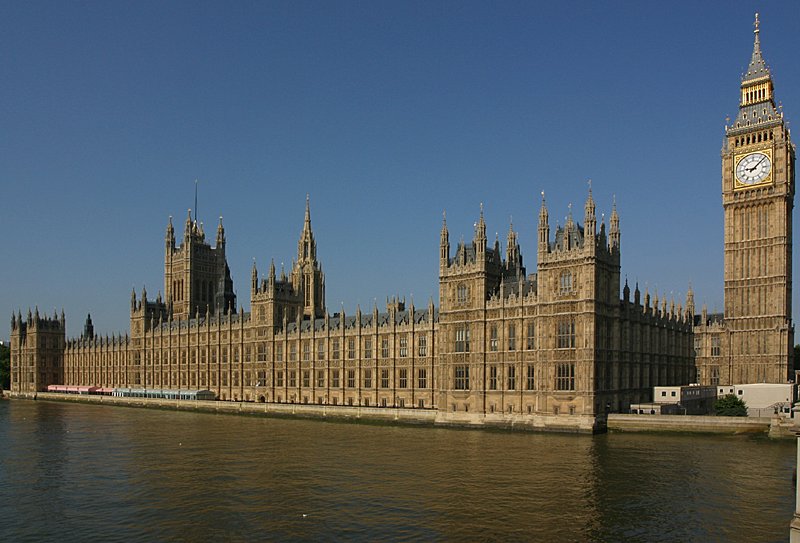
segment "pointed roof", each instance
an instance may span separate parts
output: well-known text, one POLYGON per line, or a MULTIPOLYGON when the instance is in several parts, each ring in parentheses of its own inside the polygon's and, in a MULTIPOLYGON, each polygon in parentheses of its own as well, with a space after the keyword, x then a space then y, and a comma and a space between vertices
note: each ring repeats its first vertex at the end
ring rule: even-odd
POLYGON ((754 44, 751 59, 747 70, 742 79, 742 83, 745 84, 757 80, 770 77, 770 72, 763 58, 760 47, 760 41, 759 18, 756 12, 754 26, 754 44))

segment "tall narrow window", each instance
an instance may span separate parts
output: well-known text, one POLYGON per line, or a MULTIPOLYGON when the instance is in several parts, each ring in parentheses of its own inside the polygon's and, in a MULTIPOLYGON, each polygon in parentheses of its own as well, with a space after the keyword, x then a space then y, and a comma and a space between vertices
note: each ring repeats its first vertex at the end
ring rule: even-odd
POLYGON ((408 377, 408 373, 407 369, 404 368, 399 370, 399 388, 403 389, 407 388, 408 377))
POLYGON ((490 351, 497 351, 498 347, 498 329, 497 325, 491 325, 490 330, 490 340, 489 345, 490 351))
POLYGON ((381 357, 384 358, 388 358, 389 356, 389 342, 388 338, 382 338, 381 341, 381 357))
POLYGON ((418 388, 423 389, 427 388, 427 370, 424 368, 419 368, 418 371, 418 388))
POLYGON ((489 367, 489 390, 497 390, 497 366, 493 365, 489 367))
POLYGON ((527 367, 527 371, 526 380, 527 390, 535 390, 535 369, 534 365, 529 364, 527 367))
POLYGON ((456 329, 456 337, 455 348, 456 352, 470 352, 470 331, 468 325, 464 325, 456 329))
POLYGON ((512 351, 516 350, 516 328, 514 324, 510 324, 508 327, 508 351, 512 351))
POLYGON ((464 365, 460 365, 455 367, 455 377, 454 388, 457 390, 469 390, 469 367, 464 365))
POLYGON ((399 339, 399 356, 404 358, 408 356, 408 340, 406 335, 402 335, 399 339))
POLYGON ((534 322, 529 322, 527 326, 526 349, 529 350, 533 350, 535 347, 535 326, 534 322))
POLYGON ((427 339, 425 335, 421 335, 418 339, 418 353, 420 357, 427 356, 427 339))
POLYGON ((556 390, 563 391, 570 391, 575 389, 575 367, 574 363, 563 363, 557 365, 556 382, 556 390))
POLYGON ((507 371, 507 390, 516 390, 516 366, 508 366, 507 371))

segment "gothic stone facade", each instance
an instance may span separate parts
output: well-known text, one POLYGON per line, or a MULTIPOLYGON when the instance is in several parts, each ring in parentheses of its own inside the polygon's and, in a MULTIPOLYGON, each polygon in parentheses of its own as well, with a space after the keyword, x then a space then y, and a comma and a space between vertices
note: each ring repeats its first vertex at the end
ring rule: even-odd
POLYGON ((172 222, 167 227, 165 259, 166 299, 132 295, 130 337, 97 337, 89 320, 81 338, 65 340, 63 317, 50 319, 32 315, 12 318, 12 388, 16 391, 42 391, 50 384, 159 389, 211 389, 221 400, 436 409, 444 419, 456 420, 478 416, 546 417, 554 426, 593 428, 608 410, 624 410, 632 402, 649 400, 652 386, 686 384, 694 378, 690 312, 635 294, 632 301, 627 285, 620 301, 620 230, 616 209, 612 212, 608 236, 603 225, 597 228, 594 201, 589 193, 583 227, 570 219, 551 239, 547 208, 543 200, 540 216, 538 273, 526 275, 515 231, 509 230, 505 259, 498 242, 488 245, 482 212, 471 244, 461 244, 451 259, 447 225, 441 233, 439 310, 431 302, 421 310, 394 298, 383 311, 328 314, 325 307, 323 274, 317 258, 308 202, 296 260, 289 275, 271 265, 264 279, 253 265, 249 313, 235 309, 229 270, 224 258, 225 232, 220 222, 215 247, 210 247, 196 221, 187 217, 182 244, 176 249, 172 222), (180 267, 174 264, 176 254, 185 255, 180 267), (221 255, 222 262, 206 258, 213 254, 221 255))
POLYGON ((700 382, 709 385, 748 383, 786 383, 793 370, 794 329, 791 317, 792 265, 792 215, 795 186, 795 149, 781 111, 776 108, 772 76, 761 54, 757 15, 752 58, 742 80, 738 115, 731 126, 727 126, 722 149, 722 196, 724 212, 724 314, 709 316, 705 308, 697 319, 695 330, 695 343, 700 382))

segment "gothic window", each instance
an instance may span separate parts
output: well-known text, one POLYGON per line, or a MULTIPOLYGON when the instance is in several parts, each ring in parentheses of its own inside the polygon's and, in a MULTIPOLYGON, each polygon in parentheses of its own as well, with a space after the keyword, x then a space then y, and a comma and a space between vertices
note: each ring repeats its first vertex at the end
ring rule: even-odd
POLYGON ((355 388, 356 386, 356 371, 353 369, 349 369, 347 375, 347 387, 351 388, 355 388))
POLYGON ((456 352, 470 352, 470 331, 468 325, 463 325, 456 329, 456 337, 455 348, 456 352))
POLYGON ((352 359, 351 360, 355 358, 355 340, 354 338, 350 338, 349 340, 348 338, 348 359, 352 359))
POLYGON ((509 366, 507 369, 507 390, 516 390, 516 366, 509 366))
POLYGON ((382 369, 381 372, 381 388, 389 388, 389 370, 387 369, 382 369))
POLYGON ((420 357, 427 356, 427 339, 425 335, 421 335, 418 339, 418 353, 420 357))
POLYGON ((466 303, 468 298, 468 287, 463 284, 457 286, 457 303, 462 304, 466 303))
POLYGON ((529 391, 535 389, 535 369, 534 365, 529 364, 526 368, 527 374, 527 380, 526 387, 529 391))
POLYGON ((424 368, 419 368, 417 374, 418 372, 418 388, 422 389, 427 388, 427 370, 424 368))
POLYGON ((575 389, 575 363, 563 363, 557 365, 556 382, 556 390, 563 391, 571 391, 575 389))
POLYGON ((276 372, 276 386, 281 387, 285 386, 284 385, 284 373, 281 369, 276 372))
POLYGON ((333 371, 332 369, 332 382, 331 386, 334 388, 338 388, 340 385, 340 372, 338 369, 334 369, 333 371))
POLYGON ((275 349, 276 361, 281 362, 283 361, 283 345, 278 343, 275 347, 275 349))
POLYGON ((388 358, 389 356, 389 342, 388 338, 382 338, 381 341, 381 357, 384 358, 388 358))
POLYGON ((465 365, 455 366, 455 379, 454 388, 457 390, 469 390, 469 367, 465 365))
POLYGON ((373 355, 372 354, 372 340, 368 338, 366 338, 364 344, 364 357, 367 359, 371 359, 373 355))
POLYGON ((302 386, 306 388, 310 387, 310 370, 303 370, 302 379, 302 386))
POLYGON ((323 370, 318 370, 317 373, 317 387, 320 388, 324 388, 325 384, 325 371, 323 370))
POLYGON ((297 346, 296 342, 292 341, 290 345, 290 361, 296 361, 297 359, 297 346))
POLYGON ((318 360, 325 360, 325 341, 321 339, 317 341, 317 352, 318 352, 317 356, 318 360))
POLYGON ((535 347, 535 325, 533 322, 529 322, 527 326, 527 330, 526 347, 527 350, 533 350, 535 347))
POLYGON ((308 340, 304 340, 303 343, 303 360, 307 362, 310 358, 310 341, 308 340))
POLYGON ((492 325, 490 329, 490 351, 497 351, 498 347, 498 330, 497 325, 492 325))
POLYGON ((711 339, 711 357, 719 357, 721 354, 721 341, 719 335, 713 335, 711 339))
POLYGON ((399 357, 407 357, 408 353, 408 341, 406 335, 401 335, 399 341, 399 357))
POLYGON ((559 278, 559 294, 565 294, 573 292, 573 283, 572 272, 566 271, 562 272, 559 278))
POLYGON ((710 384, 713 386, 719 386, 720 377, 719 366, 710 366, 710 384))
POLYGON ((557 348, 563 349, 564 348, 575 348, 575 324, 574 319, 570 318, 558 320, 557 327, 557 348))
POLYGON ((334 339, 333 342, 333 350, 332 357, 334 360, 338 360, 340 356, 340 344, 338 339, 334 339))
POLYGON ((493 365, 489 367, 489 390, 497 390, 497 366, 493 365))
POLYGON ((516 348, 516 328, 514 324, 510 324, 508 328, 508 350, 513 352, 516 348))
POLYGON ((408 373, 407 369, 400 369, 399 372, 399 388, 407 388, 408 377, 408 373))
POLYGON ((364 372, 364 387, 367 388, 371 388, 372 386, 372 370, 370 369, 365 369, 364 372))

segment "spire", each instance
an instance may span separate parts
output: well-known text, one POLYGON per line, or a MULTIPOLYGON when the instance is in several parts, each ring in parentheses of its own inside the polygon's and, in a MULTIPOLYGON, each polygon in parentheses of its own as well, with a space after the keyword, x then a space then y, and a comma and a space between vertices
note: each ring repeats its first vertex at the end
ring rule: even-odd
POLYGON ((192 213, 191 209, 188 209, 187 214, 187 218, 185 222, 184 238, 189 239, 191 235, 192 229, 192 213))
POLYGON ((253 264, 251 274, 251 291, 253 294, 257 292, 258 288, 257 281, 258 283, 258 274, 255 257, 253 260, 253 264))
POLYGON ((298 247, 297 262, 302 264, 308 261, 315 262, 316 260, 316 244, 311 226, 310 209, 310 199, 307 193, 306 200, 303 230, 298 243, 298 247))
POLYGON ((760 79, 770 77, 770 73, 763 58, 760 46, 760 25, 758 12, 756 13, 754 24, 754 42, 752 56, 747 71, 743 77, 742 83, 751 82, 760 79))
POLYGON ((165 240, 165 244, 167 248, 174 248, 175 244, 174 229, 172 221, 172 216, 170 215, 168 220, 168 224, 166 229, 165 240))
POLYGON ((304 222, 304 230, 311 231, 310 206, 310 197, 307 192, 306 198, 306 202, 304 222))
POLYGON ((620 238, 619 217, 616 206, 616 199, 614 195, 609 225, 609 244, 611 249, 617 248, 617 251, 620 247, 620 238))
POLYGON ((539 232, 538 245, 538 251, 540 254, 548 252, 549 248, 550 229, 549 226, 549 215, 546 204, 544 190, 541 193, 541 206, 539 215, 538 234, 539 232))
MULTIPOLYGON (((585 205, 584 228, 584 234, 585 238, 593 238, 596 234, 596 206, 592 196, 591 179, 588 182, 588 196, 585 205)), ((594 247, 593 243, 589 247, 594 247)))
POLYGON ((225 242, 225 232, 223 224, 223 217, 220 215, 217 231, 216 246, 219 247, 224 246, 225 242))
POLYGON ((442 227, 440 235, 440 267, 446 267, 449 263, 449 255, 450 251, 449 234, 446 221, 446 211, 443 211, 442 227))

